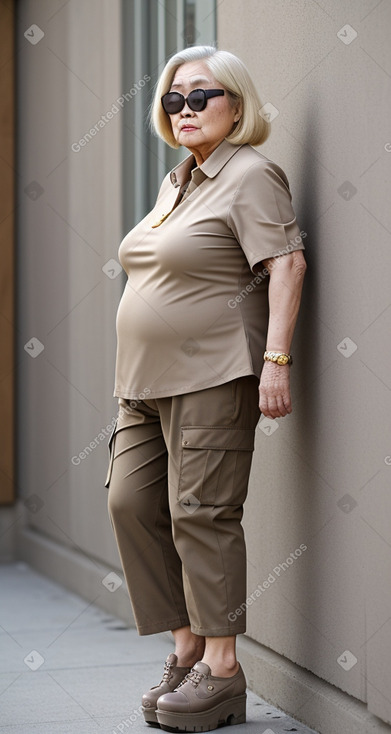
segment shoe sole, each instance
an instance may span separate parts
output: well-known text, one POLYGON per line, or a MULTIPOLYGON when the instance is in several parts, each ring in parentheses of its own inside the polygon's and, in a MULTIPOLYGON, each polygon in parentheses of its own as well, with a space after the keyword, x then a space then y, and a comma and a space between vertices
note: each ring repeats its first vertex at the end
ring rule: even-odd
POLYGON ((236 725, 246 722, 246 694, 233 698, 229 701, 225 701, 211 709, 204 712, 190 713, 181 713, 165 711, 157 709, 156 714, 157 720, 163 730, 175 732, 205 732, 213 730, 223 725, 236 725))
POLYGON ((157 719, 156 713, 156 709, 154 709, 142 707, 142 711, 144 716, 145 721, 152 726, 154 726, 160 729, 160 725, 157 719))

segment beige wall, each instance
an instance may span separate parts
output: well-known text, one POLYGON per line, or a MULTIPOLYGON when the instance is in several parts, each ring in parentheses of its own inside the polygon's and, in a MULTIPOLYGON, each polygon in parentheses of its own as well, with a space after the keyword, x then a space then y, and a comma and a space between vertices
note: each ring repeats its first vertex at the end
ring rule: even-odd
MULTIPOLYGON (((390 194, 391 139, 390 127, 391 55, 389 40, 391 12, 390 3, 289 0, 250 0, 240 3, 240 24, 237 0, 227 0, 218 7, 218 46, 237 54, 247 63, 264 103, 271 102, 280 112, 272 123, 272 135, 259 151, 279 163, 288 175, 300 228, 306 231, 308 269, 300 321, 293 346, 294 364, 292 370, 294 411, 290 417, 276 421, 279 428, 269 435, 258 428, 250 491, 244 516, 248 542, 248 594, 271 575, 270 583, 249 609, 249 636, 365 703, 369 711, 391 722, 391 469, 385 458, 391 454, 390 431, 391 223, 390 194), (336 34, 347 23, 359 34, 350 44, 343 43, 336 34), (344 670, 336 659, 348 649, 358 660, 350 670, 344 670), (347 201, 337 191, 348 180, 358 191, 347 201), (302 543, 308 547, 303 554, 273 573, 302 543), (358 346, 350 357, 347 337, 358 346)), ((289 702, 292 713, 305 717, 315 702, 311 699, 289 702)), ((289 691, 280 691, 279 704, 289 700, 289 691)))
MULTIPOLYGON (((325 734, 361 734, 390 731, 391 712, 390 467, 384 460, 390 454, 389 285, 390 245, 389 170, 391 155, 384 146, 391 142, 388 108, 391 69, 387 32, 391 21, 388 2, 320 3, 275 0, 218 3, 218 44, 238 54, 248 65, 264 100, 280 110, 262 152, 280 164, 288 174, 300 227, 306 231, 308 270, 300 322, 293 347, 295 362, 292 368, 294 411, 270 436, 259 429, 245 519, 248 542, 248 592, 255 595, 249 610, 248 637, 240 639, 240 653, 253 690, 325 734), (347 22, 358 31, 358 37, 347 46, 335 34, 347 22), (348 179, 358 191, 348 202, 336 191, 348 179), (336 347, 348 336, 358 348, 348 359, 336 347), (358 662, 345 671, 336 659, 348 649, 358 662), (283 563, 302 543, 308 548, 283 570, 283 563), (254 590, 272 575, 276 577, 258 598, 254 590), (346 494, 356 503, 348 513, 339 503, 346 494), (369 352, 381 348, 381 358, 369 352)), ((70 145, 84 135, 121 93, 120 0, 71 2, 22 0, 18 5, 17 57, 18 61, 18 388, 19 502, 12 516, 0 514, 3 537, 15 537, 17 555, 57 580, 133 623, 124 585, 111 594, 101 583, 110 570, 120 574, 118 556, 107 514, 104 481, 107 463, 106 440, 76 466, 71 462, 114 416, 116 402, 112 397, 115 350, 115 314, 123 286, 122 275, 110 280, 101 269, 111 257, 115 258, 122 235, 121 126, 117 115, 77 154, 70 145), (22 35, 33 23, 46 35, 34 46, 22 35), (36 337, 45 347, 34 359, 23 347, 36 337)))
POLYGON ((14 360, 15 294, 14 289, 15 277, 14 272, 15 250, 15 98, 15 18, 14 1, 0 4, 0 24, 2 40, 0 48, 0 97, 2 104, 2 110, 0 118, 0 248, 1 254, 0 277, 0 340, 1 344, 0 363, 0 402, 1 408, 0 439, 0 505, 5 506, 14 502, 15 494, 14 399, 14 390, 15 368, 14 360))
POLYGON ((70 148, 109 110, 121 93, 120 1, 113 0, 85 0, 81 3, 25 0, 19 4, 18 29, 18 310, 19 314, 18 351, 18 401, 19 491, 27 503, 18 509, 16 529, 25 525, 19 544, 26 559, 34 556, 36 546, 42 549, 42 539, 56 541, 56 547, 69 552, 67 565, 57 558, 56 549, 46 545, 41 554, 44 570, 99 602, 111 604, 111 595, 101 582, 109 569, 120 564, 107 511, 107 491, 103 485, 107 466, 107 437, 83 459, 76 458, 115 416, 117 401, 112 397, 115 350, 115 313, 123 287, 122 275, 110 279, 101 269, 117 252, 122 235, 121 152, 120 114, 114 115, 78 153, 70 148), (23 35, 33 23, 44 32, 44 37, 33 46, 23 35), (45 346, 39 355, 32 358, 23 346, 35 337, 45 346), (93 572, 94 581, 89 582, 73 568, 81 562, 93 572), (25 193, 27 185, 43 188, 35 199, 25 193))

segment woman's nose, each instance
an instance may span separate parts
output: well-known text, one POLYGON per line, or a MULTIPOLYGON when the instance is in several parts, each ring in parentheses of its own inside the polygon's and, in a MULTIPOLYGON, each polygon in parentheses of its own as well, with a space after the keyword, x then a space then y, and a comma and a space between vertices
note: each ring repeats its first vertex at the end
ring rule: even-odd
POLYGON ((193 114, 193 110, 191 110, 186 101, 185 104, 181 112, 181 115, 184 116, 192 116, 193 114))

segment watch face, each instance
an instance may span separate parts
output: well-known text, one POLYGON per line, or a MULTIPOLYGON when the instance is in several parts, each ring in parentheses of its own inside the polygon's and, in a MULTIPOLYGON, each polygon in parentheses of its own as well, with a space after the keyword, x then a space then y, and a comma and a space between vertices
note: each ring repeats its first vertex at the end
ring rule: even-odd
POLYGON ((280 355, 277 359, 277 363, 280 365, 284 365, 288 363, 289 359, 290 358, 286 355, 280 355))

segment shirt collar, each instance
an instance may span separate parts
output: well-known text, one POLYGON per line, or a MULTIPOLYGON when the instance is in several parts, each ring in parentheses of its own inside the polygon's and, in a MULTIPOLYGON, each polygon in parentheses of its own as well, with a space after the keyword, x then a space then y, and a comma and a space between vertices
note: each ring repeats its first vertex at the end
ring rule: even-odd
POLYGON ((195 171, 202 171, 205 176, 211 178, 215 177, 232 156, 233 156, 242 145, 235 145, 224 139, 213 151, 203 163, 192 171, 191 169, 195 162, 193 154, 192 153, 170 171, 170 179, 174 187, 181 186, 188 180, 190 172, 192 177, 195 171))

